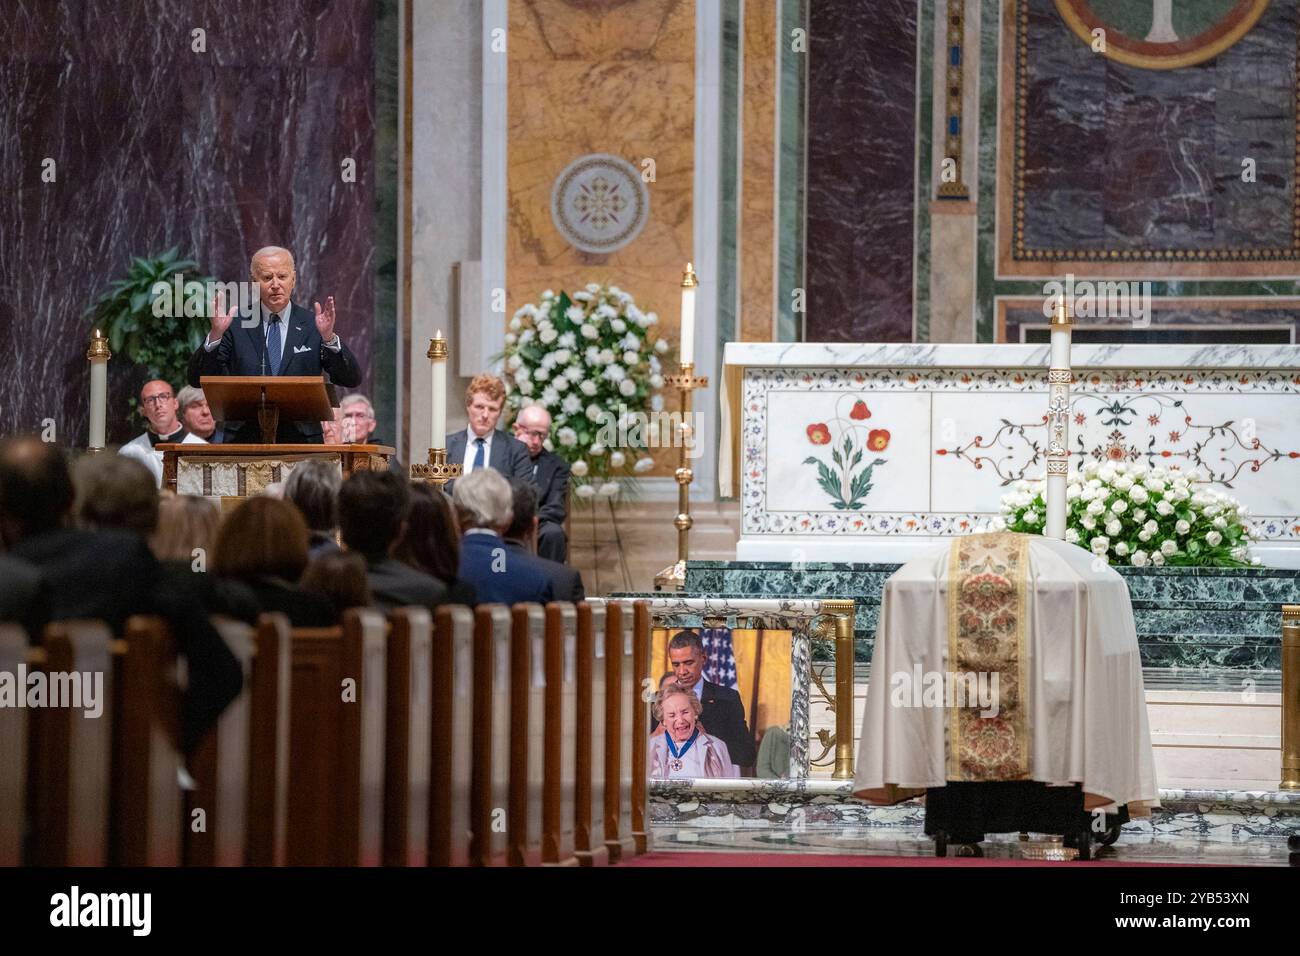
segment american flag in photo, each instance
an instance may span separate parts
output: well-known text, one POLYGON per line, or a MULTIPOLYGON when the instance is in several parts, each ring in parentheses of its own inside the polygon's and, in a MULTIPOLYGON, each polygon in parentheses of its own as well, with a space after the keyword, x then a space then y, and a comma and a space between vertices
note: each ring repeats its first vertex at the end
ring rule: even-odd
POLYGON ((731 629, 725 628, 706 628, 701 630, 701 636, 706 658, 703 674, 705 679, 721 686, 738 690, 736 663, 733 648, 731 629))

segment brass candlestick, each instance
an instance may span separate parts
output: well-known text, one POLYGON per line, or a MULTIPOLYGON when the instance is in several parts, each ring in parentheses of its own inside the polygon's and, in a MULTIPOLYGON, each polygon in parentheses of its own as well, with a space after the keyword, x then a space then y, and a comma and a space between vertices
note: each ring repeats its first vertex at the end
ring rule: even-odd
POLYGON ((693 363, 682 364, 680 374, 665 377, 665 385, 679 389, 681 397, 681 420, 678 426, 679 438, 679 465, 675 472, 675 478, 679 485, 679 512, 673 521, 678 531, 677 561, 659 572, 654 581, 656 590, 679 590, 684 587, 686 562, 689 555, 689 531, 694 522, 690 514, 689 488, 693 478, 693 470, 688 464, 688 444, 693 444, 694 429, 690 421, 693 390, 709 386, 708 377, 695 377, 693 363))
POLYGON ((438 485, 441 491, 446 483, 461 476, 463 467, 460 463, 448 463, 446 459, 446 448, 429 448, 427 463, 415 463, 410 466, 411 480, 424 480, 438 485))
POLYGON ((410 467, 411 480, 422 480, 436 484, 441 491, 448 482, 461 476, 464 467, 459 463, 448 463, 446 459, 446 373, 449 351, 447 343, 440 330, 431 340, 427 355, 431 363, 431 416, 430 445, 427 463, 413 463, 410 467))

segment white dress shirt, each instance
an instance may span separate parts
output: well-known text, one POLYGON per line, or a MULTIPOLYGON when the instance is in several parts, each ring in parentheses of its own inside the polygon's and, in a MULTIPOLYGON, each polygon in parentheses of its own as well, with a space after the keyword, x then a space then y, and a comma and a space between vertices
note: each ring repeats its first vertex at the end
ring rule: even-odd
MULTIPOLYGON (((479 437, 473 430, 473 426, 467 426, 466 432, 467 436, 466 452, 462 463, 463 467, 463 475, 471 474, 478 449, 476 442, 479 437)), ((492 439, 496 429, 492 429, 483 439, 484 443, 484 466, 490 468, 492 439)))

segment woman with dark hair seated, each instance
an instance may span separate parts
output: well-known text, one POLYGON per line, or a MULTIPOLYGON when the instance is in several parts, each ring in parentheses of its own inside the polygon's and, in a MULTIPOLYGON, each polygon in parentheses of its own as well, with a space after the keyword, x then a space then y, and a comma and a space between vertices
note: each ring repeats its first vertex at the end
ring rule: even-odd
POLYGON ((300 588, 297 583, 308 563, 308 528, 297 508, 289 502, 266 497, 254 497, 242 502, 226 517, 217 533, 212 564, 213 571, 220 576, 241 581, 249 586, 256 596, 262 612, 284 612, 294 627, 326 627, 336 624, 334 612, 327 600, 300 588))
POLYGON ((443 582, 450 589, 445 603, 473 606, 478 602, 473 587, 458 580, 460 531, 449 496, 423 482, 412 482, 405 528, 393 554, 397 559, 443 582))
POLYGON ((360 555, 336 551, 317 558, 310 563, 303 574, 300 583, 304 590, 317 595, 332 609, 336 623, 341 623, 343 612, 349 608, 373 606, 374 602, 368 580, 366 563, 360 555))
POLYGON ((285 484, 283 497, 294 504, 302 515, 309 529, 309 558, 314 560, 324 555, 341 551, 336 541, 338 521, 337 500, 342 481, 339 465, 320 459, 309 459, 299 463, 293 470, 285 484))

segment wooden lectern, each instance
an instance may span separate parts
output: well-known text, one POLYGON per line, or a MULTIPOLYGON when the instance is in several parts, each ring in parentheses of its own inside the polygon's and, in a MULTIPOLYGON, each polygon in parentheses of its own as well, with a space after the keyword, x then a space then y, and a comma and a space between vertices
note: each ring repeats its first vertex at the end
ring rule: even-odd
POLYGON ((327 421, 333 417, 333 407, 323 376, 204 376, 199 381, 214 419, 218 421, 258 421, 264 444, 275 444, 281 414, 288 421, 327 421))
POLYGON ((282 444, 275 442, 280 415, 289 421, 327 421, 333 418, 333 405, 323 376, 203 376, 200 381, 214 418, 220 422, 258 420, 264 444, 200 444, 160 443, 156 448, 163 452, 163 489, 180 493, 232 500, 261 493, 268 483, 283 481, 296 465, 304 459, 323 458, 337 464, 344 478, 359 470, 385 470, 395 450, 390 446, 366 444, 282 444), (178 474, 184 470, 186 477, 178 482, 178 474))

